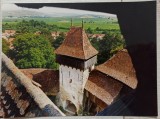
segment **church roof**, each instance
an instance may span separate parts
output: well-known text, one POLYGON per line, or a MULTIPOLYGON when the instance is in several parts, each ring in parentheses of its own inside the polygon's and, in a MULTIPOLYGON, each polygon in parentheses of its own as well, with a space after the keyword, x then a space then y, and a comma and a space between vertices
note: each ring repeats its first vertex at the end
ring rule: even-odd
POLYGON ((123 85, 123 84, 108 76, 96 70, 93 70, 90 74, 85 86, 85 89, 91 93, 104 102, 108 105, 110 105, 118 95, 120 92, 123 85))
POLYGON ((130 55, 129 55, 127 50, 125 49, 120 51, 111 58, 104 63, 96 67, 96 69, 103 73, 108 75, 125 84, 134 89, 137 87, 137 83, 138 83, 135 70, 133 65, 132 62, 130 55))
POLYGON ((60 47, 55 50, 55 53, 59 55, 63 55, 76 58, 84 60, 88 59, 98 54, 98 52, 91 44, 86 34, 84 29, 81 27, 71 27, 70 30, 67 35, 64 41, 60 46, 60 47))
POLYGON ((29 69, 20 69, 26 76, 35 81, 41 85, 41 88, 45 94, 50 95, 56 95, 59 91, 59 71, 57 70, 48 69, 36 68, 33 68, 29 69))
POLYGON ((58 108, 44 93, 41 89, 34 84, 33 84, 31 80, 22 73, 13 63, 5 54, 2 54, 2 61, 1 86, 1 90, 0 97, 1 95, 0 104, 0 117, 29 117, 48 116, 65 116, 58 108))

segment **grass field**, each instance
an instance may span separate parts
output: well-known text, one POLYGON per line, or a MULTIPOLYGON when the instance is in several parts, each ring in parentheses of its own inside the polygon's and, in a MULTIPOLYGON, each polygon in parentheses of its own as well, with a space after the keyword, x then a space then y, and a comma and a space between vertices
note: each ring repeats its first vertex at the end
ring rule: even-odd
MULTIPOLYGON (((68 31, 69 27, 70 29, 71 23, 71 18, 66 17, 64 18, 27 18, 19 19, 21 18, 13 19, 14 18, 10 19, 3 19, 2 22, 4 24, 6 23, 11 24, 15 24, 20 21, 25 20, 31 20, 31 19, 39 21, 43 21, 47 23, 48 24, 56 25, 58 26, 60 31, 68 31)), ((101 29, 105 29, 108 30, 113 29, 120 30, 119 25, 116 19, 99 18, 85 18, 84 20, 83 18, 84 24, 84 28, 86 29, 90 27, 92 29, 96 29, 97 27, 101 29)), ((73 26, 81 26, 82 24, 82 19, 80 18, 73 18, 72 22, 73 24, 73 26)))

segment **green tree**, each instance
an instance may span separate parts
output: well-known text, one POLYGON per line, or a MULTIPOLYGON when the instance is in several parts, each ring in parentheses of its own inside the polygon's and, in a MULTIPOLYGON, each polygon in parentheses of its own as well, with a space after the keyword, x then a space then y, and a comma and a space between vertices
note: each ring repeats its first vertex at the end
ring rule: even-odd
POLYGON ((9 43, 4 39, 2 39, 2 52, 7 55, 9 54, 9 49, 10 51, 9 47, 9 43))
MULTIPOLYGON (((43 21, 38 21, 31 19, 33 20, 25 21, 27 20, 22 20, 22 21, 17 23, 16 26, 17 32, 20 33, 35 33, 37 31, 41 31, 42 34, 47 36, 50 35, 50 32, 53 31, 57 30, 59 28, 55 25, 50 25, 46 23, 43 21)), ((4 24, 4 28, 8 28, 9 27, 8 24, 4 24)))
POLYGON ((54 40, 52 44, 55 49, 57 49, 62 43, 65 37, 64 33, 60 33, 60 35, 54 40))
POLYGON ((90 34, 94 33, 93 32, 93 31, 90 27, 88 28, 87 28, 86 32, 90 34))
POLYGON ((123 38, 121 34, 115 34, 114 36, 114 40, 112 44, 112 47, 110 53, 111 56, 114 54, 118 53, 116 52, 124 48, 125 47, 126 47, 124 38, 123 38))
POLYGON ((95 49, 99 51, 99 44, 100 46, 99 42, 100 43, 98 39, 96 38, 91 38, 90 41, 94 48, 97 48, 95 49))
POLYGON ((21 35, 20 35, 16 37, 16 39, 13 44, 14 47, 13 52, 14 50, 15 60, 15 64, 20 68, 51 68, 56 69, 58 65, 55 62, 55 57, 54 50, 51 46, 50 42, 44 37, 39 35, 39 36, 29 33, 21 35))
POLYGON ((94 30, 99 31, 100 31, 102 30, 98 27, 94 30))
POLYGON ((92 45, 99 51, 98 58, 98 64, 104 63, 104 62, 110 58, 120 50, 124 48, 125 46, 125 41, 121 35, 122 34, 119 34, 108 32, 102 40, 99 40, 95 39, 95 38, 91 40, 92 45))

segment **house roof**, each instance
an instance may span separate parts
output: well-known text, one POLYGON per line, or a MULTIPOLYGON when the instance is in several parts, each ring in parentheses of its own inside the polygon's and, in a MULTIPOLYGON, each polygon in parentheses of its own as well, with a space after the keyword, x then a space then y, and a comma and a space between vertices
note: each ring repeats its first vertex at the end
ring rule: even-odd
POLYGON ((85 89, 91 93, 104 102, 108 105, 110 105, 118 95, 123 85, 123 84, 110 77, 109 77, 106 75, 102 73, 97 70, 93 70, 90 74, 85 86, 85 89))
POLYGON ((86 36, 93 38, 102 38, 106 35, 104 34, 89 34, 86 36))
POLYGON ((96 67, 96 69, 103 73, 108 75, 112 77, 134 89, 137 87, 137 83, 138 83, 135 70, 133 65, 132 62, 130 55, 129 56, 128 51, 124 49, 120 51, 111 58, 104 63, 96 67))
POLYGON ((16 31, 14 30, 5 30, 5 33, 16 33, 16 31))
POLYGON ((41 85, 41 89, 48 95, 56 95, 59 91, 59 71, 57 70, 48 69, 36 68, 35 69, 33 68, 29 69, 20 69, 26 76, 35 81, 41 85))
POLYGON ((33 84, 31 80, 22 73, 13 63, 6 55, 2 53, 2 60, 1 87, 1 94, 0 92, 1 97, 0 102, 1 100, 0 111, 1 117, 28 117, 47 116, 65 116, 58 108, 44 93, 41 89, 33 84))
POLYGON ((91 44, 86 34, 84 29, 81 27, 71 27, 70 30, 67 35, 64 41, 60 46, 60 47, 55 50, 55 52, 56 54, 68 56, 84 60, 88 59, 98 54, 98 52, 91 44))

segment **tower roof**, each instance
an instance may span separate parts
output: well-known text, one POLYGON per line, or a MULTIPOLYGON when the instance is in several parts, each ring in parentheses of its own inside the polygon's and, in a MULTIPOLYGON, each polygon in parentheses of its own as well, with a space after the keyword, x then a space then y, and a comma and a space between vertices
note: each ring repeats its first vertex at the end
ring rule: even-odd
POLYGON ((64 41, 61 45, 60 47, 55 50, 55 53, 61 55, 68 56, 76 58, 85 60, 90 58, 98 54, 98 52, 91 44, 86 34, 84 29, 81 27, 71 27, 70 30, 67 35, 64 41))

